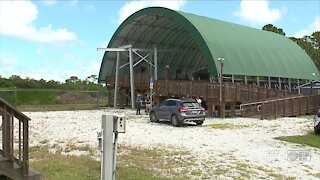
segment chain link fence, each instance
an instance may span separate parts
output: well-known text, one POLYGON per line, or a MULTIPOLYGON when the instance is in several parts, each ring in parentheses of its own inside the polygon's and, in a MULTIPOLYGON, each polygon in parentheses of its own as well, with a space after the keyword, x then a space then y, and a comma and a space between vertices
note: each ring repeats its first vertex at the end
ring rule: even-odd
POLYGON ((16 89, 14 88, 1 88, 0 91, 0 98, 4 99, 6 101, 11 104, 11 105, 15 107, 16 105, 16 89))
POLYGON ((33 89, 16 89, 0 89, 0 98, 2 98, 11 104, 11 105, 19 107, 24 106, 28 106, 39 105, 43 106, 48 105, 63 105, 71 107, 76 107, 82 105, 86 106, 90 108, 101 107, 107 106, 108 98, 108 94, 106 90, 102 91, 101 90, 97 91, 70 90, 33 89))

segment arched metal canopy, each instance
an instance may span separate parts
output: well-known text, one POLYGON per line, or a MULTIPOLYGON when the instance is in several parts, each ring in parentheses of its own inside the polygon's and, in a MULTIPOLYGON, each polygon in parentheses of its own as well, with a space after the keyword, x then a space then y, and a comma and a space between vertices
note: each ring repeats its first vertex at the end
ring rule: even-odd
MULTIPOLYGON (((217 75, 219 70, 219 64, 217 60, 220 57, 224 57, 224 74, 237 75, 257 76, 320 80, 320 75, 318 70, 308 55, 295 43, 286 37, 273 33, 205 17, 158 7, 153 7, 140 10, 129 17, 119 26, 108 45, 108 48, 115 48, 127 44, 132 44, 133 47, 142 48, 153 48, 157 46, 158 50, 165 49, 174 51, 158 53, 158 61, 159 79, 164 78, 166 66, 170 68, 170 77, 175 77, 178 72, 180 77, 190 79, 193 73, 200 72, 208 73, 211 77, 217 75)), ((116 52, 105 52, 102 62, 99 75, 99 82, 106 82, 106 76, 115 75, 116 52)), ((124 68, 119 74, 129 74, 129 68, 124 68)), ((120 65, 128 62, 128 58, 120 58, 120 65)))

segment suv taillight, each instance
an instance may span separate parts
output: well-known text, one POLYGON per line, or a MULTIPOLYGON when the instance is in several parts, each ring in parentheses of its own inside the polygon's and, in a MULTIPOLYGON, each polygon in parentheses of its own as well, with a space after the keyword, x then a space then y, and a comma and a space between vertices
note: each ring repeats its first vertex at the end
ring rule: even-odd
POLYGON ((205 112, 205 110, 202 106, 200 109, 201 112, 205 112))
POLYGON ((183 108, 179 108, 179 112, 187 112, 188 110, 189 109, 183 108))

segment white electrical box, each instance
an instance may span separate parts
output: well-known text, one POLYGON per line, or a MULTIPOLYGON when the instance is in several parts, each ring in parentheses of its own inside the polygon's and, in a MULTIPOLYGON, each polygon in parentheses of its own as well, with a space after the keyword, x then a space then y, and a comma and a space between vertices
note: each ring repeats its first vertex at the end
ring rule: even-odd
POLYGON ((118 116, 114 116, 114 132, 121 133, 125 133, 126 128, 126 124, 125 117, 124 115, 116 115, 118 116))

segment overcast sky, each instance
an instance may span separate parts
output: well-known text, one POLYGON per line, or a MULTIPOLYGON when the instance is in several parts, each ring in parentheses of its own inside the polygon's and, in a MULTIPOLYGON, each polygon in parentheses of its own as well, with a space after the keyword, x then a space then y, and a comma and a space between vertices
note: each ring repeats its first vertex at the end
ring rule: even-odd
POLYGON ((278 27, 282 27, 288 36, 302 37, 320 29, 320 1, 316 0, 301 1, 297 0, 271 0, 253 0, 235 1, 231 0, 223 1, 208 0, 204 1, 189 0, 127 1, 100 0, 96 1, 77 0, 63 1, 54 0, 36 1, 18 1, 0 0, 0 76, 7 77, 18 75, 31 78, 63 81, 73 75, 83 79, 93 74, 98 75, 103 53, 95 51, 97 47, 106 47, 111 37, 121 22, 136 11, 149 6, 162 6, 172 9, 209 17, 260 29, 263 25, 271 23, 278 27))

